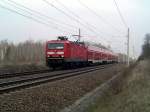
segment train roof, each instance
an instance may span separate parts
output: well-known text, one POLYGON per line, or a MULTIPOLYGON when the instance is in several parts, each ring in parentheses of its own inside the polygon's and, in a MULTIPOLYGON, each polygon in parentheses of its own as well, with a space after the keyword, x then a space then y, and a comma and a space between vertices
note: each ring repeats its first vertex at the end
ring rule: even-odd
POLYGON ((109 54, 116 56, 118 56, 118 54, 110 50, 102 48, 96 46, 90 45, 88 45, 88 50, 93 51, 101 52, 109 54))
POLYGON ((65 40, 49 40, 51 41, 47 41, 47 43, 73 43, 77 44, 84 45, 84 42, 73 41, 65 40))
POLYGON ((49 40, 51 41, 47 41, 47 43, 70 43, 72 41, 66 40, 49 40))

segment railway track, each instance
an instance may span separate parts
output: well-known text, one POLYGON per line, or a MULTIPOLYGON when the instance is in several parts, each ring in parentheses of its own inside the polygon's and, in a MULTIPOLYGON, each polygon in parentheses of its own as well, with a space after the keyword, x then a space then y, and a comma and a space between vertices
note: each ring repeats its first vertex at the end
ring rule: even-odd
POLYGON ((46 69, 42 70, 30 71, 22 72, 8 73, 4 73, 0 75, 0 79, 8 78, 15 77, 19 76, 30 75, 38 73, 44 73, 51 72, 51 70, 49 69, 46 69))
POLYGON ((58 71, 46 73, 49 71, 41 71, 40 73, 34 72, 27 73, 21 74, 22 73, 12 74, 15 76, 13 76, 9 74, 8 76, 4 77, 1 79, 0 80, 0 94, 7 93, 18 90, 34 86, 39 85, 43 83, 50 82, 63 79, 70 77, 71 77, 84 74, 90 72, 96 71, 97 70, 104 69, 104 68, 112 66, 113 65, 104 65, 102 66, 103 65, 99 66, 89 67, 83 68, 70 70, 62 71, 58 71))

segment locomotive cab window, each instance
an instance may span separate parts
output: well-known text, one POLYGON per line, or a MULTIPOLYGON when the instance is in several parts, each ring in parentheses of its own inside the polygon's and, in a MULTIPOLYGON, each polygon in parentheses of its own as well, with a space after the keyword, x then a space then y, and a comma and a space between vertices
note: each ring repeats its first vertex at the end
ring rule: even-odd
POLYGON ((48 49, 64 49, 64 44, 62 43, 49 43, 48 45, 48 49))

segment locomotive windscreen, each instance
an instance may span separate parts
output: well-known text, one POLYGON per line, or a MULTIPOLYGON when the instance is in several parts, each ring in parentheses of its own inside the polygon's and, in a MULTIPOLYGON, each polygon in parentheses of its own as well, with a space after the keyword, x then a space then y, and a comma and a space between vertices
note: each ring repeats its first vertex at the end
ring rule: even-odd
POLYGON ((64 44, 62 43, 49 43, 48 45, 48 49, 64 49, 64 44))

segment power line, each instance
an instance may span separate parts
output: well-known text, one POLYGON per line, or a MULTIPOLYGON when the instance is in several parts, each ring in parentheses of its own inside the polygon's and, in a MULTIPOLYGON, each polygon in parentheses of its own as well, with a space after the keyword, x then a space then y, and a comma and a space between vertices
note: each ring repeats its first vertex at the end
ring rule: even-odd
POLYGON ((126 29, 127 27, 128 29, 127 42, 127 66, 129 66, 130 62, 129 64, 129 60, 130 56, 129 58, 130 53, 129 55, 130 45, 129 47, 130 43, 129 44, 130 40, 129 37, 130 39, 130 30, 122 14, 116 1, 117 0, 113 0, 115 4, 117 10, 123 23, 126 29))
MULTIPOLYGON (((0 7, 4 9, 14 13, 22 16, 29 19, 41 24, 46 25, 46 26, 51 28, 56 29, 62 32, 67 32, 63 30, 58 28, 59 27, 51 26, 51 25, 39 20, 34 18, 31 16, 24 14, 21 13, 13 9, 7 7, 1 4, 0 3, 0 7)), ((31 14, 31 13, 30 12, 30 14, 31 14)))
MULTIPOLYGON (((10 10, 14 12, 15 11, 15 14, 17 12, 17 14, 21 15, 27 18, 29 18, 37 22, 39 22, 48 26, 51 26, 52 27, 51 25, 45 23, 46 23, 38 20, 39 20, 32 17, 32 16, 27 16, 28 15, 23 14, 9 8, 5 7, 5 10, 7 8, 7 11, 9 9, 10 12, 10 10)), ((63 31, 62 29, 59 29, 58 27, 53 27, 54 28, 58 30, 59 29, 60 31, 63 31)), ((28 9, 34 12, 37 12, 38 13, 37 11, 27 8, 28 9)), ((32 15, 32 13, 28 11, 25 11, 26 12, 30 13, 32 15)), ((19 8, 19 9, 24 11, 23 9, 19 8)), ((11 1, 11 0, 8 0, 8 1, 11 1)), ((15 3, 18 4, 18 3, 14 2, 15 3)), ((24 8, 26 8, 25 5, 24 8)), ((41 13, 38 14, 41 15, 41 13)), ((93 31, 95 32, 94 30, 92 31, 93 32, 93 31)), ((12 2, 13 2, 13 1, 12 2)), ((22 5, 23 6, 23 5, 22 5)), ((16 7, 16 6, 15 6, 16 7)), ((4 8, 4 7, 3 8, 4 8)))
MULTIPOLYGON (((39 16, 43 18, 44 17, 48 19, 51 20, 52 23, 54 24, 55 21, 55 24, 58 24, 59 23, 59 24, 62 24, 71 27, 71 28, 78 28, 75 26, 74 25, 71 25, 56 19, 53 18, 44 14, 43 14, 37 11, 29 8, 21 4, 18 3, 14 1, 11 0, 6 0, 18 6, 24 8, 25 10, 19 8, 21 10, 25 11, 25 12, 27 12, 33 15, 33 13, 36 14, 39 16), (27 11, 25 11, 26 9, 27 11), (29 11, 31 11, 29 12, 29 11), (31 13, 32 12, 32 13, 31 13)), ((6 2, 6 1, 3 1, 3 2, 6 2)), ((9 3, 10 4, 10 3, 9 3)), ((14 6, 14 5, 13 5, 14 6)), ((16 6, 15 6, 16 7, 16 6)))
MULTIPOLYGON (((27 11, 17 7, 11 4, 12 6, 18 9, 28 13, 32 15, 32 16, 28 16, 24 14, 18 12, 9 8, 6 8, 5 6, 5 9, 10 10, 8 11, 14 12, 20 15, 33 20, 37 22, 41 23, 47 26, 51 26, 52 28, 52 26, 48 24, 44 23, 46 22, 41 22, 41 21, 32 17, 34 15, 35 16, 33 13, 30 13, 34 11, 35 12, 34 10, 27 8, 28 9, 29 11, 27 11), (32 11, 30 12, 29 13, 30 10, 32 11)), ((11 1, 16 4, 16 5, 21 7, 22 6, 23 6, 23 8, 27 9, 26 8, 26 7, 25 6, 21 5, 21 6, 19 4, 15 2, 11 1)), ((64 32, 64 30, 60 29, 57 27, 53 27, 54 28, 64 32)), ((7 0, 10 1, 12 0, 7 0)), ((10 3, 9 2, 9 4, 10 4, 10 3)), ((4 5, 3 7, 4 8, 4 5)), ((40 13, 39 12, 39 14, 40 14, 40 13)), ((41 18, 41 17, 40 16, 40 18, 41 18)))
POLYGON ((89 28, 81 22, 75 18, 71 16, 61 9, 56 7, 56 6, 46 0, 41 0, 43 1, 50 6, 54 8, 65 15, 66 16, 72 20, 77 21, 75 22, 79 23, 85 28, 91 31, 91 32, 95 32, 93 29, 89 28))
POLYGON ((128 26, 122 14, 116 1, 117 0, 113 0, 115 4, 117 10, 122 21, 125 27, 128 28, 128 26))
POLYGON ((89 26, 90 26, 95 29, 96 29, 102 33, 109 36, 113 36, 112 35, 105 33, 98 29, 92 24, 91 24, 80 17, 75 13, 68 8, 61 2, 58 0, 54 0, 58 3, 65 9, 72 15, 77 18, 83 21, 89 26))
POLYGON ((59 8, 58 8, 54 5, 48 1, 46 0, 41 0, 43 1, 50 6, 54 8, 65 15, 66 16, 75 21, 78 23, 79 21, 68 14, 64 11, 59 8))
POLYGON ((129 57, 130 53, 129 55, 130 46, 128 45, 130 45, 129 41, 130 43, 129 39, 130 41, 129 37, 130 39, 130 29, 128 27, 128 25, 127 25, 125 20, 122 14, 116 1, 114 0, 113 0, 115 4, 117 10, 123 23, 126 28, 128 28, 127 42, 127 66, 129 66, 130 62, 129 64, 130 56, 129 57))
POLYGON ((71 12, 69 13, 73 15, 73 16, 78 18, 81 19, 80 17, 68 8, 61 2, 58 0, 54 0, 58 3, 65 9, 69 12, 71 12))
POLYGON ((64 31, 54 26, 52 26, 39 20, 27 15, 21 13, 16 11, 17 10, 14 10, 4 6, 5 5, 0 4, 0 7, 11 12, 22 16, 29 19, 41 24, 42 24, 48 27, 59 30, 59 31, 64 32, 64 31))
MULTIPOLYGON (((97 28, 93 25, 84 20, 72 11, 68 8, 61 2, 58 0, 54 0, 58 3, 72 15, 77 18, 85 22, 88 26, 89 27, 90 26, 94 29, 96 30, 97 28)), ((98 31, 99 31, 104 34, 107 35, 111 36, 112 37, 114 36, 109 34, 108 34, 101 32, 103 31, 97 30, 98 31)), ((100 38, 102 38, 109 43, 109 41, 102 37, 100 38)), ((49 1, 45 0, 43 0, 47 2, 49 1)), ((51 2, 50 4, 54 6, 51 2)), ((96 35, 95 37, 97 37, 96 35)), ((55 7, 56 9, 56 6, 55 7)), ((61 9, 60 8, 60 10, 61 10, 61 9)), ((64 11, 63 10, 63 12, 64 12, 64 11)), ((65 11, 65 13, 66 13, 66 12, 65 11)), ((68 15, 68 14, 67 13, 67 15, 68 15)), ((70 15, 69 14, 69 16, 70 16, 70 15)), ((78 19, 78 21, 79 21, 79 20, 78 19)), ((99 35, 99 34, 98 33, 98 35, 99 35)))
POLYGON ((101 16, 98 14, 96 13, 98 12, 96 12, 92 9, 87 6, 87 5, 82 2, 80 1, 82 0, 78 0, 79 3, 93 14, 99 18, 99 19, 105 23, 110 26, 118 32, 119 31, 120 33, 120 30, 118 29, 105 19, 101 16))
MULTIPOLYGON (((78 23, 83 26, 83 27, 96 34, 97 36, 97 32, 94 31, 96 30, 91 29, 88 25, 88 27, 77 19, 71 16, 67 13, 61 9, 57 7, 53 4, 46 0, 41 0, 50 6, 54 8, 58 11, 60 12, 72 20, 76 21, 78 23)), ((106 41, 107 41, 105 38, 101 37, 102 38, 106 41)), ((98 35, 99 35, 99 34, 98 33, 98 35)))

